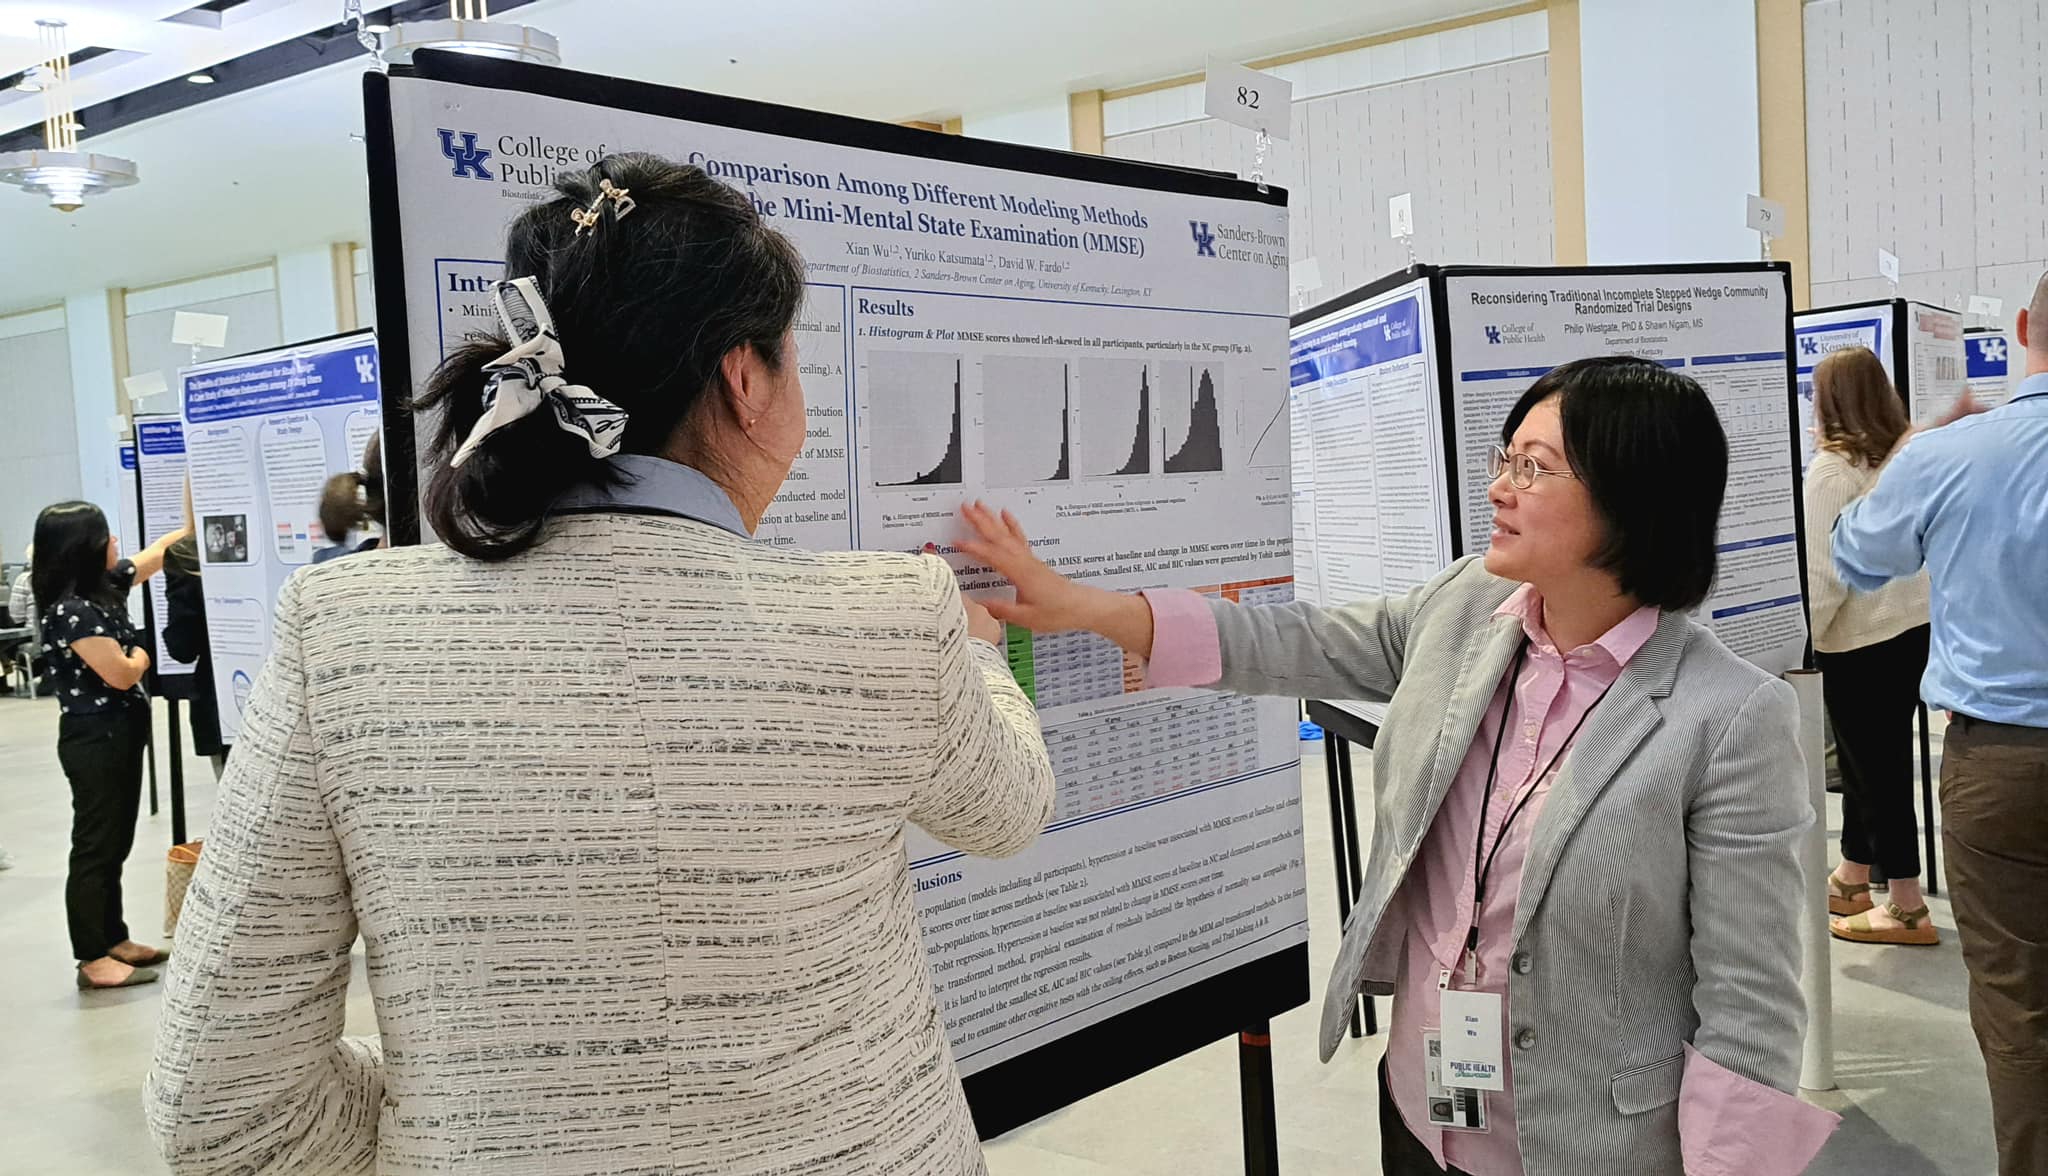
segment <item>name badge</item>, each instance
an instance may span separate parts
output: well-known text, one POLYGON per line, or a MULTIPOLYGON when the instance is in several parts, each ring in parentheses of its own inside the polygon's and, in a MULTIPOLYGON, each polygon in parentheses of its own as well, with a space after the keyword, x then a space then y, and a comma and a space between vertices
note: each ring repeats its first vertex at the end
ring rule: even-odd
POLYGON ((1444 1087, 1496 1091, 1505 1090, 1502 1029, 1503 1006, 1500 994, 1461 991, 1447 988, 1441 990, 1441 1083, 1444 1087))

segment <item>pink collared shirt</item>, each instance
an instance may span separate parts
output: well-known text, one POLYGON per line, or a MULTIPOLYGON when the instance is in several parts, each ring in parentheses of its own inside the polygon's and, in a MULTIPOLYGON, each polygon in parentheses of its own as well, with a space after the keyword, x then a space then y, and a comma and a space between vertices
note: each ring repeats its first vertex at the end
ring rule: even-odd
MULTIPOLYGON (((1424 1099, 1423 1032, 1439 1026, 1439 977, 1454 968, 1458 986, 1507 995, 1512 962, 1512 935, 1524 858, 1567 738, 1658 627, 1657 609, 1642 607, 1590 644, 1561 654, 1543 628, 1541 596, 1524 584, 1495 613, 1518 617, 1529 644, 1514 682, 1503 679, 1387 917, 1404 921, 1404 969, 1398 980, 1387 1056, 1393 1099, 1407 1126, 1437 1160, 1478 1176, 1519 1176, 1523 1172, 1513 1105, 1513 1049, 1504 1049, 1509 1069, 1505 1091, 1487 1093, 1488 1132, 1446 1132, 1430 1126, 1424 1099), (1487 815, 1486 850, 1500 841, 1479 919, 1478 983, 1466 984, 1462 949, 1472 920, 1475 836, 1496 733, 1501 737, 1499 769, 1487 815), (1505 819, 1526 792, 1529 800, 1510 825, 1505 819)), ((1725 1068, 1687 1046, 1679 1105, 1679 1133, 1685 1169, 1692 1176, 1790 1176, 1803 1171, 1838 1121, 1836 1116, 1725 1068)), ((1146 592, 1155 621, 1148 681, 1155 686, 1197 686, 1215 683, 1223 674, 1217 629, 1206 600, 1194 592, 1146 592)), ((1509 1008, 1504 998, 1502 1034, 1507 1041, 1509 1008)))

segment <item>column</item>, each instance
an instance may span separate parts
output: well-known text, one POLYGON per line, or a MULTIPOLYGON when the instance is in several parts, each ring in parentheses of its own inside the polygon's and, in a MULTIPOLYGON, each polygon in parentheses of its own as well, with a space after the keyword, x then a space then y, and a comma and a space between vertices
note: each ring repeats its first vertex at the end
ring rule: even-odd
POLYGON ((279 311, 283 340, 294 343, 335 334, 341 327, 336 295, 333 254, 329 244, 278 254, 275 262, 279 311))
POLYGON ((122 418, 123 406, 114 364, 113 308, 108 290, 97 289, 70 296, 64 301, 81 499, 99 505, 111 522, 119 519, 120 489, 118 439, 126 424, 122 418))

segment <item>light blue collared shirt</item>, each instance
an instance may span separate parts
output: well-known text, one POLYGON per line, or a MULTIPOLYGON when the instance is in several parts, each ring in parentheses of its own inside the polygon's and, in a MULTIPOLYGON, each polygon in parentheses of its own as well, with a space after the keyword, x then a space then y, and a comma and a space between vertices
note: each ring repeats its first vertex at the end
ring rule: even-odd
POLYGON ((2048 372, 2028 377, 2006 405, 1912 437, 1883 471, 1873 490, 1840 514, 1832 535, 1837 575, 1853 589, 1867 591, 1926 567, 1931 577, 1931 655, 1921 687, 1927 703, 1981 720, 2048 729, 2048 372))
POLYGON ((615 512, 660 514, 687 518, 721 528, 744 538, 751 538, 738 509, 727 493, 706 475, 691 467, 649 455, 621 453, 609 458, 609 466, 623 477, 617 485, 586 484, 573 488, 556 501, 551 513, 560 514, 615 512))

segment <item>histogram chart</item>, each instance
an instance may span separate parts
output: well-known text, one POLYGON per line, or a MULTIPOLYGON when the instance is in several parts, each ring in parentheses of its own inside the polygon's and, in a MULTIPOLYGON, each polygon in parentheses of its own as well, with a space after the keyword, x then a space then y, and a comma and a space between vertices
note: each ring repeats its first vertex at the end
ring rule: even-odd
POLYGON ((964 479, 963 397, 961 388, 963 364, 960 356, 917 352, 871 351, 861 374, 871 417, 874 484, 881 489, 960 485, 964 479))
POLYGON ((1171 362, 1161 364, 1159 412, 1163 425, 1165 474, 1219 473, 1224 467, 1222 432, 1223 370, 1220 364, 1171 362))
POLYGON ((986 436, 985 477, 988 485, 1018 487, 1069 481, 1072 475, 1072 374, 1069 362, 1059 358, 993 355, 981 360, 982 408, 986 436))
POLYGON ((1153 472, 1151 411, 1152 393, 1148 365, 1139 359, 1101 358, 1081 360, 1078 366, 1080 395, 1076 396, 1081 473, 1087 476, 1139 476, 1153 472))

